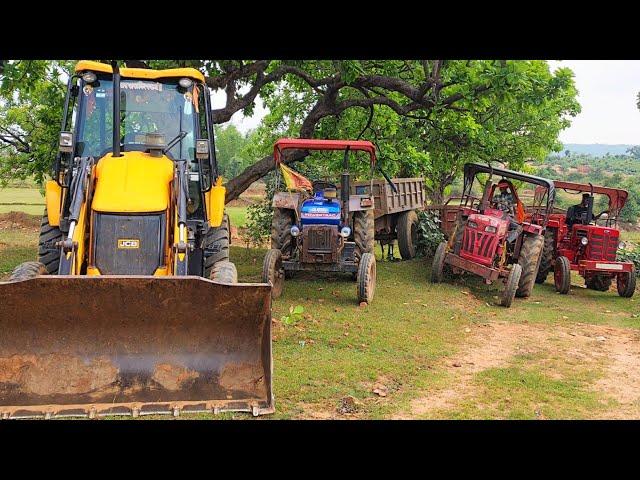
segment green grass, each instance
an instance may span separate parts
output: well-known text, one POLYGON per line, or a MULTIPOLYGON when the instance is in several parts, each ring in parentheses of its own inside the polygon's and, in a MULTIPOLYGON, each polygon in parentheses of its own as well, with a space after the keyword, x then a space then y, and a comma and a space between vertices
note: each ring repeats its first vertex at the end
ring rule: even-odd
MULTIPOLYGON (((370 306, 360 307, 356 300, 356 285, 348 276, 300 274, 286 282, 283 296, 273 302, 273 348, 276 412, 271 418, 308 418, 317 414, 338 416, 336 409, 343 397, 351 395, 359 402, 357 418, 386 418, 407 409, 413 399, 447 385, 452 379, 443 364, 466 343, 465 328, 496 321, 536 323, 550 328, 582 322, 640 329, 640 299, 621 299, 615 292, 601 293, 574 286, 570 295, 557 295, 551 282, 536 287, 529 300, 517 299, 509 310, 494 305, 497 288, 470 278, 434 285, 426 281, 431 262, 427 258, 404 262, 379 262, 376 297, 370 306), (288 326, 279 321, 296 304, 304 307, 304 316, 297 324, 288 326), (389 396, 382 398, 372 393, 372 386, 378 379, 389 388, 389 396)), ((544 363, 539 356, 516 356, 504 367, 487 369, 475 375, 472 382, 480 396, 460 400, 454 407, 434 414, 437 418, 538 418, 537 411, 545 418, 582 418, 597 414, 607 403, 588 387, 600 373, 565 361, 551 351, 543 354, 554 361, 544 363)), ((37 230, 0 231, 0 277, 22 261, 35 259, 37 230)), ((231 255, 238 268, 240 281, 259 281, 264 250, 231 247, 231 255)), ((582 280, 574 276, 574 283, 582 285, 582 280)), ((198 418, 214 418, 208 414, 198 418)))
POLYGON ((231 225, 235 227, 243 227, 246 225, 247 215, 247 207, 232 207, 226 206, 225 210, 228 214, 230 219, 231 225))

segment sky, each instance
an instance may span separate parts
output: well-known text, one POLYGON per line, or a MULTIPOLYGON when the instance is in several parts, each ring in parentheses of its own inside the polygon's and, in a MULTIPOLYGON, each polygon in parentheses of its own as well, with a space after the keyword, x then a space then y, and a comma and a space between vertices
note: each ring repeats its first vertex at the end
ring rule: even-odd
MULTIPOLYGON (((572 126, 560 133, 560 140, 565 143, 636 144, 640 144, 640 112, 636 105, 636 97, 640 89, 640 61, 578 60, 548 61, 552 71, 559 67, 568 67, 572 69, 579 94, 578 99, 582 107, 582 112, 572 119, 572 126)), ((258 126, 266 111, 259 97, 253 117, 244 117, 240 111, 232 117, 231 122, 243 133, 258 126)), ((225 94, 222 90, 214 93, 214 109, 224 105, 225 94)))

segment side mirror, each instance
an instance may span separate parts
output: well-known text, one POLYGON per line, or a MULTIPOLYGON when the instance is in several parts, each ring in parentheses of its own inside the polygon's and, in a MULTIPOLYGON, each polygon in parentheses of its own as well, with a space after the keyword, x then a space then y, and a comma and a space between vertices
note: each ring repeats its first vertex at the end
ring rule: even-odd
POLYGON ((71 132, 64 131, 60 132, 59 141, 59 152, 64 153, 73 153, 73 136, 71 132))
POLYGON ((205 160, 209 158, 209 143, 207 139, 200 139, 196 141, 195 155, 197 160, 205 160))

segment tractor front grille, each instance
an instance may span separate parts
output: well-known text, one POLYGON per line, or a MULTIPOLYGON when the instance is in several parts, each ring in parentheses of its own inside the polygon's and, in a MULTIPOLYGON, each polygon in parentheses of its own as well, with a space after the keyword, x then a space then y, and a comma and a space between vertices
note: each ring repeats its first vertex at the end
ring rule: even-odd
POLYGON ((326 228, 315 228, 311 227, 309 232, 308 239, 309 244, 308 249, 310 252, 317 253, 325 253, 331 251, 332 243, 332 239, 331 230, 326 228))
POLYGON ((492 264, 494 254, 497 244, 497 235, 486 233, 466 228, 463 234, 462 247, 461 256, 473 259, 487 265, 492 264))
POLYGON ((303 229, 302 238, 302 261, 305 263, 334 263, 338 261, 338 254, 340 249, 341 239, 335 226, 308 226, 303 229))
POLYGON ((588 244, 589 249, 588 258, 591 260, 616 261, 616 253, 619 241, 618 235, 613 236, 611 235, 594 234, 592 234, 588 244))

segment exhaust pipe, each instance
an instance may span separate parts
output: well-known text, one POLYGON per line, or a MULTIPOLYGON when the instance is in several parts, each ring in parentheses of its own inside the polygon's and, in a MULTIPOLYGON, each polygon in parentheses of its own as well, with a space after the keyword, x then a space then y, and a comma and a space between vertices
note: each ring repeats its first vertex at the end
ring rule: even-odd
POLYGON ((342 212, 342 221, 343 225, 349 225, 349 209, 350 187, 349 160, 349 153, 350 147, 346 147, 345 151, 343 163, 343 172, 341 176, 341 190, 342 212))
POLYGON ((120 150, 120 75, 119 68, 116 60, 111 62, 113 73, 113 126, 113 141, 112 153, 113 157, 121 157, 120 150))

